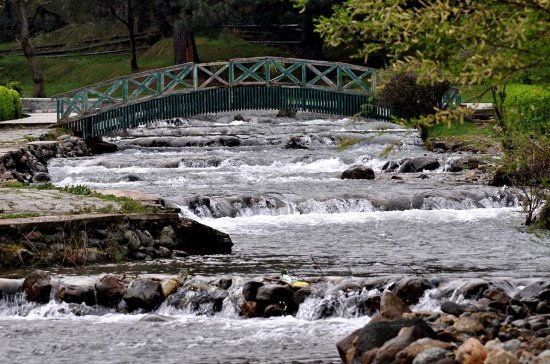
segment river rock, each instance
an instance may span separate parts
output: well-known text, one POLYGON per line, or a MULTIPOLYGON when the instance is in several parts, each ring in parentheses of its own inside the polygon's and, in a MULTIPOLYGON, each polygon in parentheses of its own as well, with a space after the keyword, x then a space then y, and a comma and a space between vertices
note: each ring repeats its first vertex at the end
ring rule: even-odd
POLYGON ((176 319, 172 317, 155 314, 147 314, 138 321, 143 322, 168 322, 173 321, 176 319))
POLYGON ((480 333, 484 331, 484 325, 477 320, 473 318, 465 316, 461 316, 454 321, 453 327, 456 331, 461 332, 472 334, 480 333))
POLYGON ((107 142, 100 140, 87 140, 86 143, 90 150, 94 155, 106 154, 110 153, 114 153, 118 150, 118 146, 116 144, 107 142))
POLYGON ((51 179, 49 174, 45 172, 36 172, 32 177, 32 183, 46 183, 50 181, 51 179))
POLYGON ((402 173, 412 173, 421 172, 427 170, 429 171, 438 169, 441 166, 437 159, 429 157, 418 157, 410 159, 408 158, 403 160, 397 172, 402 173))
POLYGON ((401 318, 404 313, 409 313, 413 312, 410 309, 395 293, 387 291, 382 296, 380 306, 380 315, 385 318, 392 320, 401 318))
POLYGON ((24 280, 22 279, 10 279, 0 278, 0 297, 3 295, 10 295, 14 294, 23 290, 23 284, 24 280))
POLYGON ((550 301, 550 280, 542 280, 533 283, 527 286, 520 291, 515 294, 513 298, 521 302, 534 311, 539 301, 550 301))
POLYGON ((418 355, 426 350, 437 348, 448 351, 453 349, 453 344, 429 338, 423 338, 416 341, 405 348, 398 353, 395 358, 395 364, 410 364, 418 355))
POLYGON ((438 363, 442 359, 443 359, 452 355, 450 351, 437 347, 432 347, 423 351, 414 358, 411 364, 434 364, 438 363))
POLYGON ((474 338, 469 338, 459 347, 456 353, 456 358, 460 363, 465 364, 483 364, 487 356, 487 352, 486 348, 482 345, 478 339, 474 338))
POLYGON ((137 250, 141 247, 141 242, 138 236, 135 231, 130 230, 128 230, 124 232, 124 236, 127 242, 129 248, 133 250, 137 250))
POLYGON ((459 287, 456 291, 456 293, 462 296, 467 299, 474 299, 476 300, 480 298, 485 290, 489 288, 489 284, 487 281, 480 279, 474 279, 459 287))
POLYGON ((276 116, 277 117, 293 118, 296 116, 297 112, 296 110, 284 109, 280 109, 282 110, 279 110, 276 116))
POLYGON ((227 291, 218 288, 214 286, 199 284, 193 284, 184 286, 167 300, 168 305, 199 315, 213 315, 222 310, 224 301, 229 295, 227 291))
POLYGON ((258 289, 264 285, 262 282, 250 281, 251 282, 247 282, 243 285, 242 292, 243 296, 246 301, 250 301, 255 302, 258 289))
POLYGON ((173 294, 181 287, 182 287, 182 283, 178 280, 174 279, 166 279, 161 282, 162 290, 164 297, 167 298, 173 294))
POLYGON ((403 327, 418 326, 421 331, 428 337, 436 337, 433 331, 421 318, 414 318, 412 319, 401 319, 390 321, 371 321, 361 329, 357 330, 347 337, 337 343, 337 347, 341 358, 344 363, 351 363, 362 362, 364 354, 376 348, 380 348, 385 342, 396 337, 403 327))
POLYGON ((285 147, 287 149, 310 149, 305 145, 306 143, 301 137, 297 136, 293 136, 286 142, 285 147))
POLYGON ((25 278, 22 287, 26 295, 28 301, 42 303, 46 303, 50 301, 50 294, 52 289, 51 278, 49 274, 43 271, 36 270, 25 278))
POLYGON ((383 165, 382 170, 388 173, 396 171, 399 167, 399 165, 397 162, 393 161, 388 161, 383 165))
POLYGON ((466 169, 474 169, 478 168, 480 164, 480 160, 474 157, 461 157, 463 158, 456 159, 452 161, 450 166, 449 169, 450 172, 460 172, 466 169))
POLYGON ((101 278, 99 282, 96 284, 97 304, 108 307, 117 307, 126 292, 126 288, 124 284, 120 279, 112 275, 108 275, 101 278))
POLYGON ((224 290, 227 290, 232 286, 233 282, 232 278, 229 278, 221 277, 216 284, 217 287, 224 290))
POLYGON ((504 307, 508 304, 510 300, 510 296, 503 291, 497 288, 489 288, 483 292, 482 296, 489 299, 490 300, 497 303, 503 307, 504 307))
POLYGON ((160 281, 149 278, 139 278, 132 281, 123 297, 123 298, 127 305, 130 312, 139 309, 143 309, 147 311, 150 311, 156 308, 164 301, 164 297, 160 281))
POLYGON ((403 327, 395 338, 386 341, 378 351, 375 357, 375 361, 378 363, 390 363, 394 362, 396 354, 417 340, 426 337, 435 338, 435 333, 429 326, 424 323, 424 325, 419 324, 408 327, 403 327))
POLYGON ((266 285, 259 287, 256 296, 256 301, 264 303, 267 306, 271 304, 282 304, 286 306, 291 310, 295 306, 294 299, 294 293, 292 289, 286 286, 276 285, 266 285))
POLYGON ((425 291, 432 288, 432 284, 426 278, 414 277, 408 277, 410 278, 405 278, 399 281, 393 290, 396 295, 407 304, 409 305, 418 303, 420 298, 422 297, 425 291))
POLYGON ((236 121, 244 121, 245 119, 243 115, 241 114, 236 114, 235 116, 234 114, 233 120, 236 121))
POLYGON ((80 304, 84 303, 89 306, 92 306, 96 304, 96 293, 94 285, 70 284, 62 283, 57 289, 56 297, 63 302, 80 304))
POLYGON ((375 174, 372 168, 364 166, 360 166, 358 167, 353 167, 343 172, 341 176, 341 179, 365 179, 370 180, 375 179, 375 174))
POLYGON ((158 168, 173 169, 178 168, 179 166, 179 160, 168 160, 161 162, 158 166, 158 168))
POLYGON ((159 256, 166 259, 171 257, 172 255, 172 254, 171 250, 163 246, 160 246, 159 249, 159 256))

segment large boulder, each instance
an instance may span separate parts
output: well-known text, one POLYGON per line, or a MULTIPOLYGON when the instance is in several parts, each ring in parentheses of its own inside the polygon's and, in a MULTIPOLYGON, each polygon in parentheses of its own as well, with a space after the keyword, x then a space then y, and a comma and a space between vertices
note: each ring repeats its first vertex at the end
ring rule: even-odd
POLYGON ((16 293, 22 291, 23 287, 23 284, 24 280, 20 279, 10 279, 0 278, 0 297, 2 297, 2 295, 11 295, 16 293))
POLYGON ((341 179, 365 179, 370 180, 375 179, 375 174, 372 168, 364 166, 360 166, 358 167, 353 167, 343 172, 341 176, 341 179))
POLYGON ((415 325, 402 328, 396 337, 385 342, 381 348, 377 352, 375 358, 376 362, 381 364, 384 363, 394 363, 396 354, 411 344, 419 339, 426 337, 434 338, 436 334, 426 325, 415 325))
POLYGON ((398 170, 399 173, 412 173, 421 172, 427 170, 429 171, 438 169, 441 165, 436 158, 428 157, 416 157, 418 158, 407 159, 409 158, 403 160, 398 170))
POLYGON ((50 301, 50 294, 52 289, 51 278, 49 274, 40 270, 36 270, 28 275, 25 279, 23 283, 23 290, 25 293, 28 301, 42 303, 46 303, 50 301))
POLYGON ((125 285, 120 279, 116 277, 111 275, 103 276, 100 281, 96 284, 97 304, 108 307, 114 307, 118 306, 124 295, 126 291, 125 285))
POLYGON ((246 301, 250 301, 255 302, 258 289, 264 285, 262 282, 252 281, 248 282, 247 282, 243 285, 242 292, 242 293, 246 301))
POLYGON ((94 285, 89 285, 73 284, 61 283, 57 288, 56 297, 63 302, 80 304, 84 303, 89 306, 92 306, 96 304, 96 293, 94 285))
POLYGON ((164 301, 164 295, 162 289, 161 282, 151 278, 139 278, 133 281, 132 281, 123 297, 123 298, 127 305, 130 312, 138 309, 142 309, 148 311, 154 310, 156 308, 164 301))
POLYGON ((426 278, 416 277, 409 277, 399 281, 393 290, 393 292, 407 304, 409 305, 418 303, 420 298, 423 296, 425 291, 432 288, 432 284, 426 278))
POLYGON ((171 295, 167 301, 167 304, 188 312, 200 315, 213 315, 222 310, 224 300, 229 296, 228 292, 217 287, 203 284, 191 284, 183 287, 175 293, 171 295))
POLYGON ((536 307, 540 301, 550 301, 550 280, 540 280, 529 285, 524 288, 520 291, 515 294, 513 298, 520 301, 534 311, 536 307))
POLYGON ((347 337, 337 343, 337 347, 341 358, 344 363, 362 362, 363 355, 376 348, 380 348, 389 340, 393 339, 398 335, 402 328, 416 326, 421 333, 420 336, 425 337, 435 338, 436 334, 421 318, 415 318, 411 319, 402 319, 390 321, 371 321, 361 329, 357 330, 347 337))
POLYGON ((411 313, 410 309, 395 293, 387 291, 383 294, 381 299, 380 308, 380 315, 385 318, 392 320, 401 318, 404 313, 411 313))
POLYGON ((188 254, 199 255, 226 254, 231 254, 233 244, 228 234, 219 231, 193 220, 187 219, 181 219, 174 227, 175 234, 174 239, 174 250, 183 251, 188 254))

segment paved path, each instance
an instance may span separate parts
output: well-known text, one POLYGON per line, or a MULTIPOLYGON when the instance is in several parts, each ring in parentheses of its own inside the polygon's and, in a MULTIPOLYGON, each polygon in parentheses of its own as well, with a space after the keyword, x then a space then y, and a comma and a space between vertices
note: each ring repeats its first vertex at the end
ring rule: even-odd
POLYGON ((56 122, 56 114, 52 113, 39 113, 30 115, 30 117, 21 119, 0 122, 0 153, 7 151, 1 149, 12 149, 34 140, 38 140, 41 136, 46 134, 52 130, 48 128, 56 122))

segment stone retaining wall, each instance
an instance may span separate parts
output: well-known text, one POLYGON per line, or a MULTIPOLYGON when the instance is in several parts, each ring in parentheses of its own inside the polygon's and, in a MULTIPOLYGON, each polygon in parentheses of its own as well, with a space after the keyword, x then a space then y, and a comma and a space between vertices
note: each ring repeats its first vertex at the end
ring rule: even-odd
POLYGON ((73 266, 97 263, 122 262, 130 260, 150 260, 158 258, 174 258, 192 255, 231 254, 232 241, 228 235, 189 219, 185 219, 174 213, 163 214, 62 216, 22 219, 17 223, 0 221, 0 268, 61 265, 73 266))
POLYGON ((32 142, 18 148, 14 148, 0 153, 0 182, 15 180, 24 183, 39 183, 48 182, 50 179, 46 165, 48 160, 52 158, 75 157, 87 156, 91 155, 90 149, 82 139, 67 135, 59 137, 56 141, 44 141, 32 142))
POLYGON ((49 98, 22 98, 23 105, 23 109, 25 113, 57 113, 57 104, 56 100, 49 98))

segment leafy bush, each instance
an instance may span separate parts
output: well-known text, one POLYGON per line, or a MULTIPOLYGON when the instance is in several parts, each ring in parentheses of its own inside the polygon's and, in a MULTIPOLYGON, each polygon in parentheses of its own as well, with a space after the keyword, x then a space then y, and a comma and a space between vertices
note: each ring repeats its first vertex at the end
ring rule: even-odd
POLYGON ((0 120, 10 120, 14 118, 15 114, 14 100, 13 98, 12 91, 5 87, 0 86, 0 120))
POLYGON ((536 137, 542 135, 550 135, 550 88, 539 85, 518 85, 509 85, 506 90, 505 113, 505 120, 507 127, 512 130, 536 137))
POLYGON ((20 93, 13 89, 10 89, 9 92, 11 95, 13 104, 14 118, 17 119, 22 117, 23 115, 23 106, 21 97, 20 93))
POLYGON ((449 88, 450 84, 447 82, 440 82, 429 85, 417 84, 417 75, 411 71, 406 73, 394 74, 376 97, 377 103, 380 106, 394 109, 398 116, 406 118, 417 118, 415 117, 430 115, 435 113, 435 108, 439 107, 444 94, 449 88))
POLYGON ((21 98, 22 96, 22 92, 23 88, 21 83, 17 81, 11 81, 5 84, 5 86, 9 89, 17 91, 21 98))

